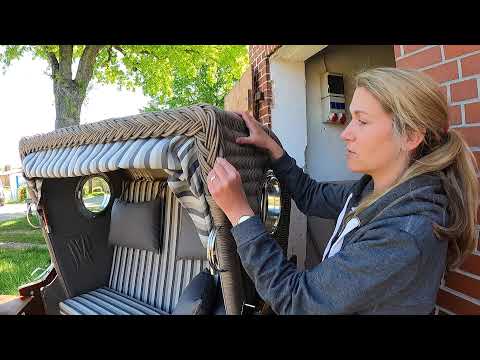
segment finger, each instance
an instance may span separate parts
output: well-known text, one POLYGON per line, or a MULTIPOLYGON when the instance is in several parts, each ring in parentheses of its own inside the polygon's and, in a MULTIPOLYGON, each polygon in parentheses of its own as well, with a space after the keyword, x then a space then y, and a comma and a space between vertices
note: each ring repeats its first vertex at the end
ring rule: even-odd
POLYGON ((244 112, 242 114, 242 118, 244 121, 244 122, 250 133, 250 134, 254 131, 257 124, 255 119, 250 117, 248 113, 244 112))
POLYGON ((258 123, 257 119, 250 113, 248 112, 244 112, 242 113, 245 118, 249 121, 251 122, 258 123))
POLYGON ((208 173, 207 178, 207 186, 210 193, 214 193, 216 188, 216 183, 218 176, 214 168, 212 168, 212 170, 208 173))
POLYGON ((253 144, 253 141, 251 137, 250 136, 248 137, 240 137, 236 138, 236 143, 241 145, 244 144, 253 144))
POLYGON ((217 160, 219 164, 225 171, 227 175, 236 175, 238 172, 234 166, 225 159, 220 157, 216 159, 217 160))
MULTIPOLYGON (((226 179, 228 178, 228 174, 226 170, 222 165, 220 158, 217 158, 215 163, 214 166, 215 171, 218 177, 218 182, 221 183, 226 179)), ((216 178, 215 181, 217 180, 216 178)))

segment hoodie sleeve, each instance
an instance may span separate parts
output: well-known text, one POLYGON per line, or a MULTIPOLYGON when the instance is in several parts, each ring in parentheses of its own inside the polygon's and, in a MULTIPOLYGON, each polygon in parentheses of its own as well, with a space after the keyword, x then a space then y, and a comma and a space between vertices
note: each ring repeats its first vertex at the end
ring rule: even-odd
POLYGON ((272 167, 276 175, 282 183, 286 185, 287 190, 292 194, 292 197, 300 211, 306 215, 311 215, 329 219, 334 219, 338 216, 347 197, 355 182, 354 181, 343 184, 338 184, 326 182, 318 182, 312 179, 309 175, 305 174, 301 168, 296 165, 296 161, 291 157, 285 151, 281 158, 272 161, 272 167))
POLYGON ((348 245, 337 254, 325 260, 310 270, 297 271, 296 266, 286 260, 280 247, 267 232, 259 217, 255 216, 232 228, 232 233, 237 244, 237 250, 244 268, 253 281, 260 296, 271 305, 272 309, 278 314, 353 314, 372 307, 382 302, 389 296, 397 294, 411 282, 418 270, 420 254, 414 239, 410 234, 401 230, 385 229, 380 227, 369 229, 359 241, 348 245))

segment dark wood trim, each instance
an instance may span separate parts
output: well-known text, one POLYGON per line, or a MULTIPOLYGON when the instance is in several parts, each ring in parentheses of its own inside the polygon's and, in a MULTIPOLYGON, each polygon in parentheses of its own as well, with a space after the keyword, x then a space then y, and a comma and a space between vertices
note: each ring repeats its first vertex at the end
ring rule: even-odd
POLYGON ((41 294, 40 290, 44 287, 51 283, 55 279, 56 273, 55 268, 51 268, 53 269, 48 273, 41 279, 35 282, 32 282, 24 285, 19 288, 19 292, 20 296, 26 297, 30 297, 31 299, 27 306, 22 311, 27 315, 45 315, 46 313, 45 308, 41 294))

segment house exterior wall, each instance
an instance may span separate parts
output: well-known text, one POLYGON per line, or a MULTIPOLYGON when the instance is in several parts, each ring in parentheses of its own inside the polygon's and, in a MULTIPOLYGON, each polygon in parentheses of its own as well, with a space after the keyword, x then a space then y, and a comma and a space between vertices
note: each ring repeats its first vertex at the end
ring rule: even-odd
MULTIPOLYGON (((480 165, 480 45, 395 45, 396 67, 418 69, 428 74, 441 84, 448 101, 451 127, 463 135, 480 165)), ((458 271, 447 272, 438 295, 437 302, 439 314, 473 314, 480 315, 480 245, 468 258, 458 271)), ((476 225, 480 223, 479 218, 476 225)))

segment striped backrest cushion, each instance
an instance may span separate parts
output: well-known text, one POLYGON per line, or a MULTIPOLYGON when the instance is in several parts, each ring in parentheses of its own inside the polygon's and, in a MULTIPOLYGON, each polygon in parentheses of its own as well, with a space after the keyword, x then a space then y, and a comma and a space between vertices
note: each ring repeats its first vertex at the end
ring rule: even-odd
POLYGON ((183 209, 177 198, 164 181, 135 180, 124 184, 124 190, 122 196, 123 200, 134 202, 149 201, 153 199, 161 199, 165 200, 163 246, 159 254, 151 251, 115 246, 109 284, 109 287, 169 313, 174 309, 183 290, 194 276, 198 274, 203 268, 208 267, 208 261, 199 259, 176 259, 176 252, 180 221, 183 209))

